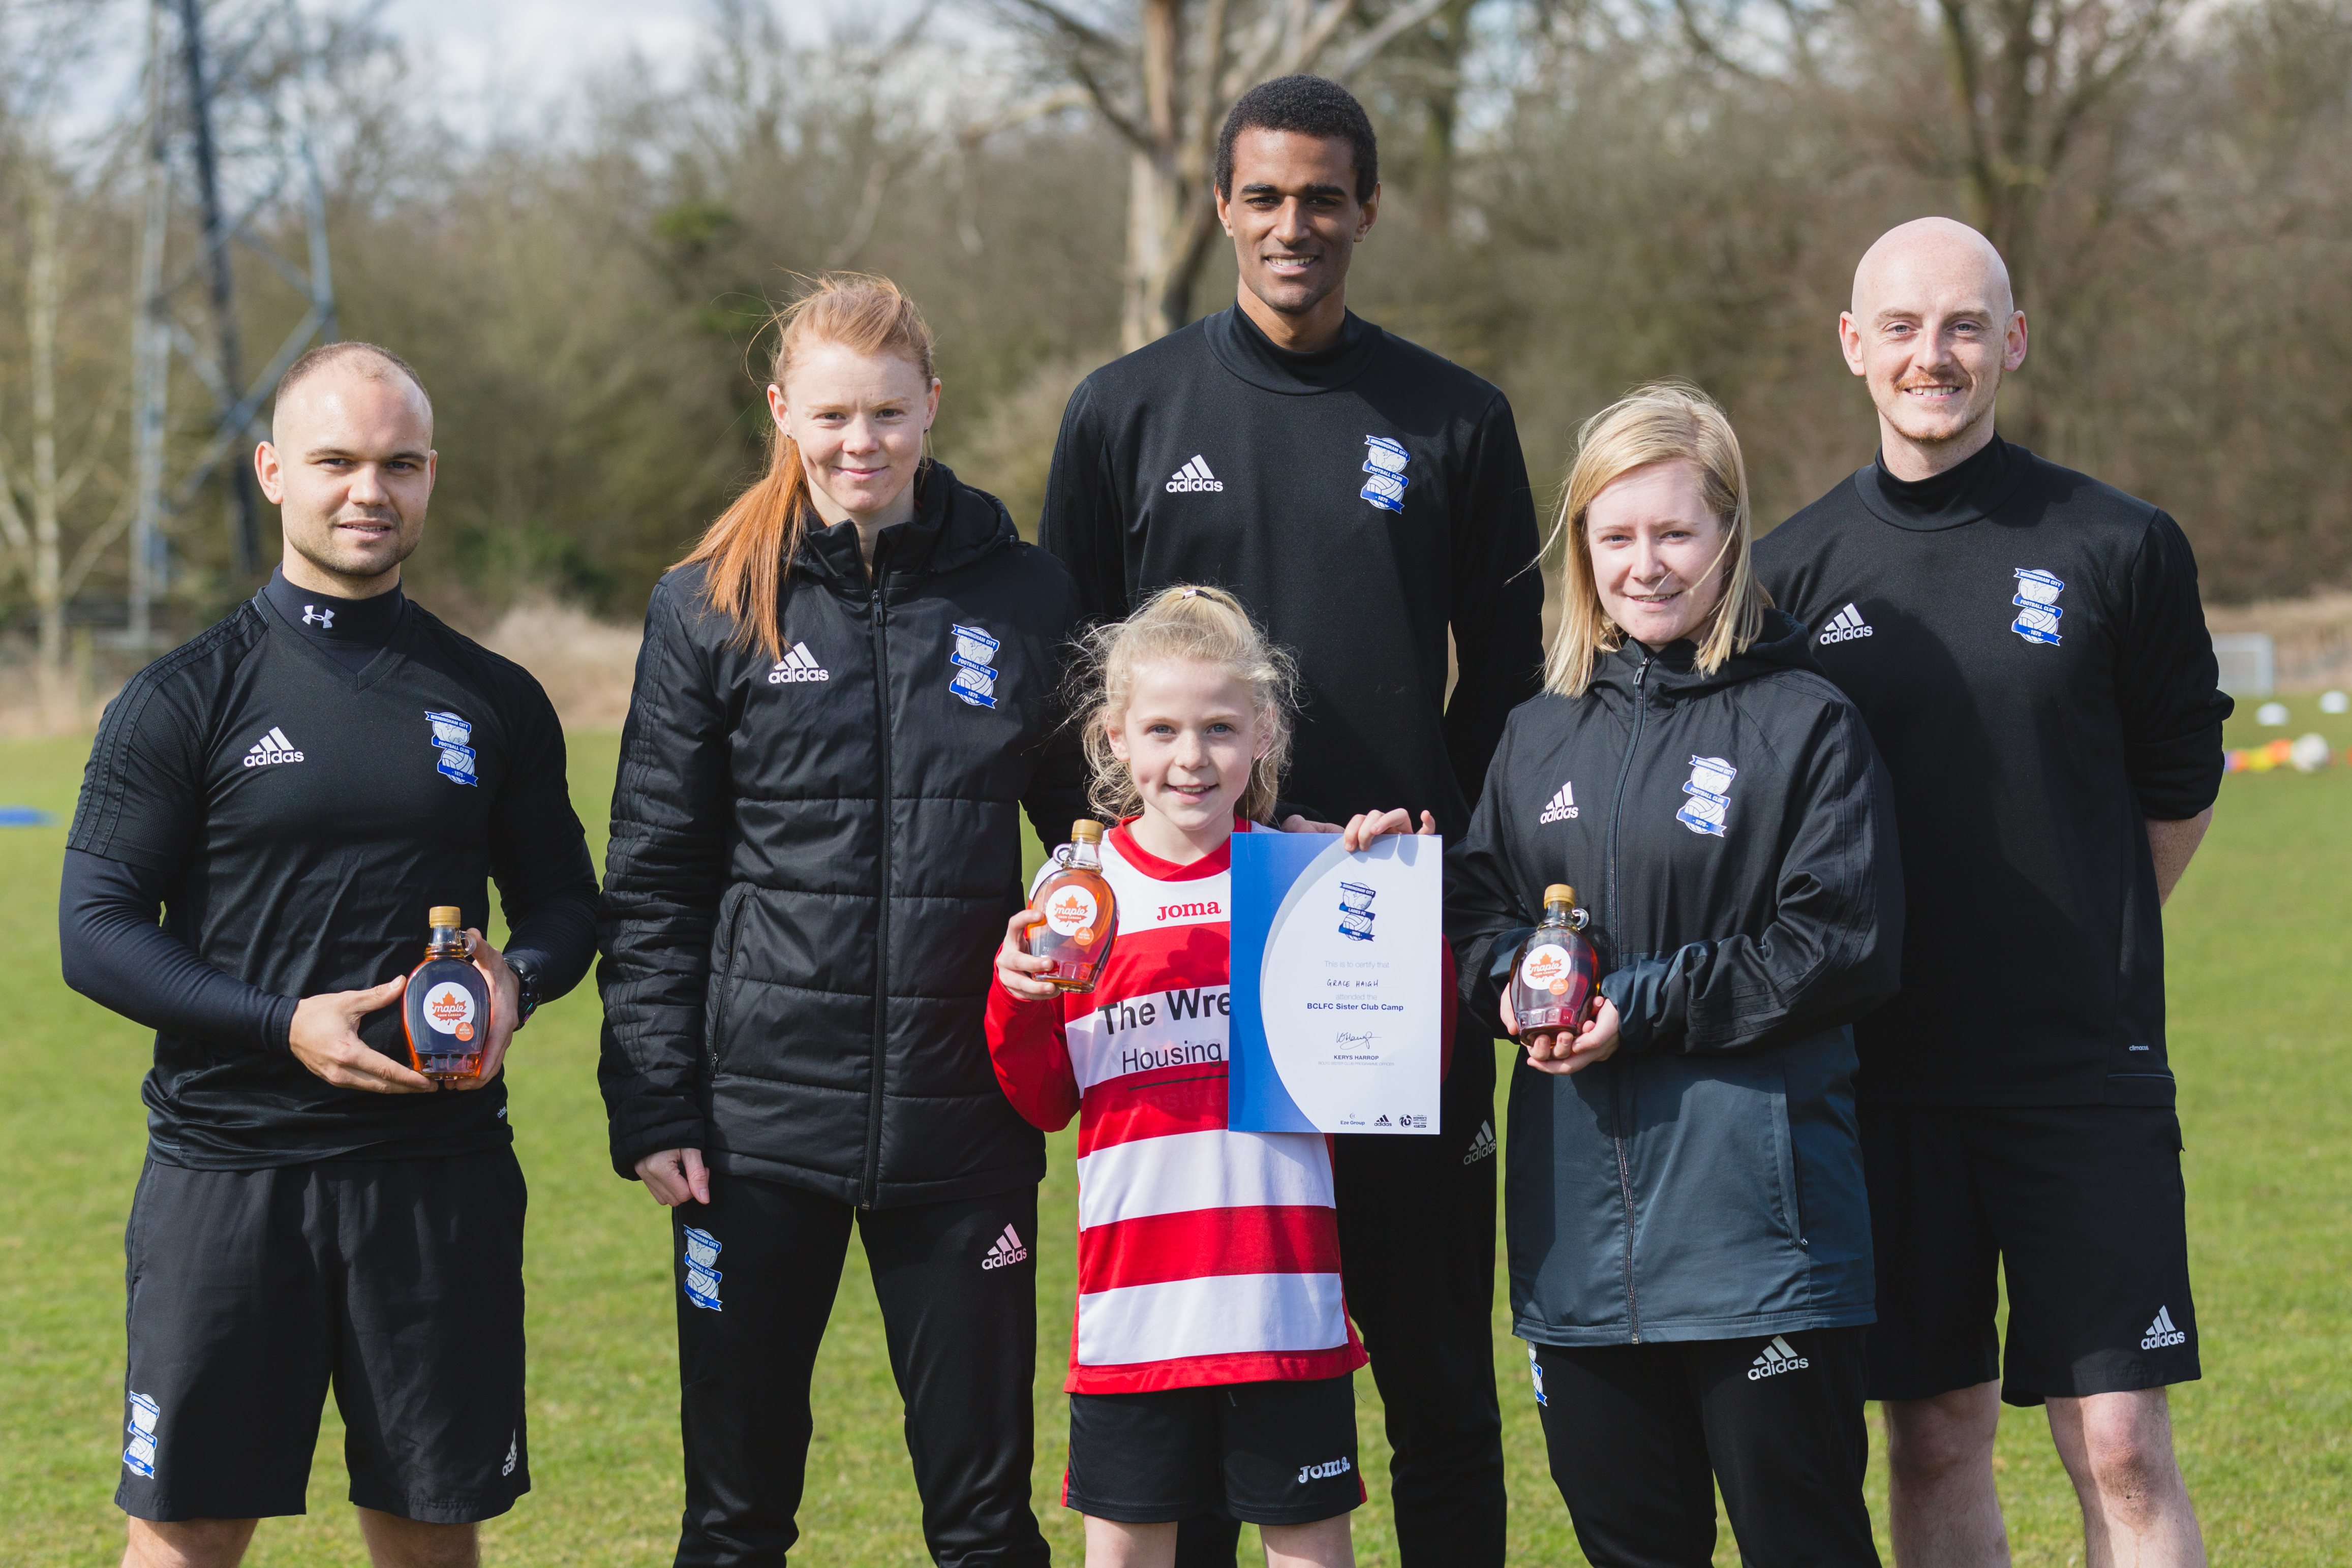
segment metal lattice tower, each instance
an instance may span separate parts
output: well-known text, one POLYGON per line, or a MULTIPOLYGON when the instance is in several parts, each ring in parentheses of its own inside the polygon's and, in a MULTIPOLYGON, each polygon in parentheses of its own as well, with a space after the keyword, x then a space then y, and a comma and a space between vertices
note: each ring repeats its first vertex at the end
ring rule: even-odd
POLYGON ((150 0, 146 68, 146 204, 133 346, 136 369, 135 479, 140 502, 132 525, 127 643, 137 648, 150 643, 152 603, 167 584, 171 525, 216 476, 225 490, 231 558, 236 575, 250 581, 265 568, 250 455, 268 394, 288 365, 314 341, 335 340, 338 329, 320 182, 310 127, 316 71, 298 0, 150 0), (248 380, 237 311, 240 271, 247 283, 290 298, 301 315, 263 368, 248 380), (208 393, 210 433, 200 450, 173 473, 169 446, 168 407, 175 361, 194 373, 208 393), (263 264, 238 268, 240 253, 263 264))

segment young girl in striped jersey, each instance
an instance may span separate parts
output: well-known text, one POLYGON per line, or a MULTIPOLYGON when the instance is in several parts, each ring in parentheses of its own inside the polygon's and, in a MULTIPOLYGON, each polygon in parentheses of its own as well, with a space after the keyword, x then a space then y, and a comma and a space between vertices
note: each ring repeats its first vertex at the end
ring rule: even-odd
MULTIPOLYGON (((1175 1560, 1178 1521, 1218 1515, 1259 1524, 1269 1565, 1351 1564, 1348 1514, 1361 1500, 1350 1374, 1366 1361, 1342 1301, 1329 1144, 1322 1134, 1239 1133, 1226 1127, 1230 835, 1265 829, 1290 739, 1294 674, 1232 596, 1212 588, 1165 589, 1127 621, 1096 632, 1085 733, 1097 809, 1119 822, 1103 840, 1103 871, 1118 901, 1117 942, 1093 993, 1062 993, 1034 977, 1048 963, 1022 951, 1022 932, 1041 918, 1024 910, 1009 921, 986 1019, 997 1079, 1024 1117, 1050 1131, 1078 1116, 1078 1290, 1070 1376, 1071 1430, 1064 1502, 1085 1515, 1089 1568, 1162 1568, 1175 1560)), ((1349 822, 1349 848, 1412 826, 1406 811, 1391 810, 1349 822)))

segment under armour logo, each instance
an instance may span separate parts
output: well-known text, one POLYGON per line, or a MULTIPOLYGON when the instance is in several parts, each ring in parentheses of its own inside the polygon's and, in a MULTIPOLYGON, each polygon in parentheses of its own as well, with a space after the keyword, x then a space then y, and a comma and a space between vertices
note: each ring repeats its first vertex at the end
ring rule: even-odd
POLYGON ((321 609, 314 605, 305 604, 302 619, 304 625, 316 624, 325 630, 331 630, 335 612, 331 609, 321 609))

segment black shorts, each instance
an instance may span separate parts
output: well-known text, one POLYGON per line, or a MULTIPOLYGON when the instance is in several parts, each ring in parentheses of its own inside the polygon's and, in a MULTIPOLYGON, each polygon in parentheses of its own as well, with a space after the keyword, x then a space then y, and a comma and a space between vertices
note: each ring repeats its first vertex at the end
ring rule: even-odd
POLYGON ((1877 1399, 1920 1399, 2000 1378, 2004 1401, 2015 1405, 2166 1385, 2200 1377, 2197 1330, 2188 1268, 2179 1123, 2171 1108, 2111 1105, 2016 1108, 1894 1106, 1863 1103, 1860 1126, 1875 1248, 1878 1319, 1868 1340, 1869 1395, 1877 1399), (1995 1322, 1997 1267, 2009 1297, 2005 1363, 1995 1322))
POLYGON ((1127 1394, 1072 1394, 1069 1449, 1063 1500, 1066 1506, 1089 1516, 1125 1523, 1157 1523, 1209 1516, 1264 1525, 1304 1524, 1348 1513, 1364 1500, 1356 1439, 1351 1375, 1297 1381, 1270 1381, 1127 1394))
POLYGON ((300 1514, 329 1383, 348 1428, 345 1448, 352 1503, 425 1522, 467 1523, 504 1513, 530 1486, 525 1424, 521 1259, 526 1187, 510 1147, 449 1158, 323 1163, 251 1171, 195 1170, 147 1160, 126 1231, 129 1349, 123 1470, 116 1504, 135 1517, 160 1521, 300 1514))

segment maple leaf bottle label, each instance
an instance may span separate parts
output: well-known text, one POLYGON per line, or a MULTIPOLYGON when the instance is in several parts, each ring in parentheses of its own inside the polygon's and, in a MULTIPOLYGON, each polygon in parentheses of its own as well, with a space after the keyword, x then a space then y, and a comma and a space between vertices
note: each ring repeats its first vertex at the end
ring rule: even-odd
POLYGON ((1580 1030, 1594 988, 1596 966, 1592 946, 1581 933, 1589 916, 1576 904, 1573 886, 1554 883, 1544 891, 1545 910, 1542 922, 1521 945, 1515 957, 1511 984, 1511 1003, 1522 1035, 1533 1030, 1580 1030))
POLYGON ((1100 869, 1101 823, 1084 818, 1072 825, 1070 844, 1055 854, 1061 867, 1041 883, 1030 907, 1044 917, 1041 924, 1027 927, 1026 948, 1034 956, 1051 958, 1055 967, 1036 977, 1067 991, 1092 992, 1113 945, 1117 925, 1116 900, 1100 869))
POLYGON ((430 933, 424 960, 410 973, 404 997, 404 1019, 407 1042, 415 1070, 437 1082, 478 1078, 491 1017, 491 1001, 488 983, 470 959, 457 906, 434 906, 429 913, 430 933))

